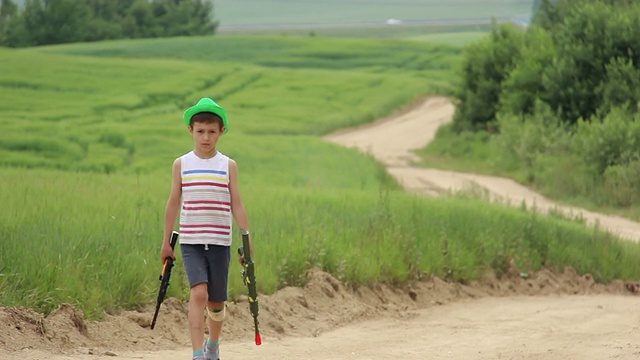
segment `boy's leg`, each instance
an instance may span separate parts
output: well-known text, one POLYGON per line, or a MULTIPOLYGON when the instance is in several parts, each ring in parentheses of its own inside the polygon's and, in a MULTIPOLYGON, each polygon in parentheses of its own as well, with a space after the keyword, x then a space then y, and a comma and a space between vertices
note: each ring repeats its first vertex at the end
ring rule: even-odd
POLYGON ((206 282, 191 287, 188 311, 188 319, 189 323, 192 347, 193 347, 194 354, 205 349, 203 348, 204 330, 204 323, 202 315, 206 307, 208 294, 206 282))
POLYGON ((204 344, 204 348, 205 360, 220 360, 219 341, 225 313, 224 303, 214 302, 209 302, 207 308, 206 320, 210 334, 204 344))
POLYGON ((200 245, 189 245, 181 244, 181 249, 184 267, 191 287, 188 311, 188 318, 194 359, 199 359, 203 358, 204 321, 202 317, 207 305, 208 294, 207 273, 207 266, 204 246, 200 245))
POLYGON ((222 328, 224 317, 224 303, 218 302, 208 302, 208 310, 207 323, 209 330, 209 340, 212 342, 217 343, 219 340, 222 328))
POLYGON ((219 360, 219 342, 225 314, 225 304, 228 294, 228 278, 230 258, 230 247, 222 246, 210 246, 206 255, 207 259, 209 272, 208 277, 208 289, 207 322, 209 330, 209 337, 206 343, 205 352, 207 360, 219 360))

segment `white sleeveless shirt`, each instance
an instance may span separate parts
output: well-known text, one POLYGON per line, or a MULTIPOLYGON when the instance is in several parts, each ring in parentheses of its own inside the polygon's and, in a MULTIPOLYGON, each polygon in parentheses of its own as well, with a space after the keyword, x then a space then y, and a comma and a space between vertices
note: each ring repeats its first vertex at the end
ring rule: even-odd
POLYGON ((229 158, 218 151, 214 157, 207 159, 200 158, 192 151, 181 157, 182 198, 180 221, 180 244, 202 244, 231 246, 232 230, 231 198, 229 188, 229 158))

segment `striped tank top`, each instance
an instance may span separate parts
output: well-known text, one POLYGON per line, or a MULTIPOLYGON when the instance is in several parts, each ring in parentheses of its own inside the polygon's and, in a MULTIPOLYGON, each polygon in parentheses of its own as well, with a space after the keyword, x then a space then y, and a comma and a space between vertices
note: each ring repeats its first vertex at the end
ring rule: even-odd
POLYGON ((232 230, 231 198, 229 188, 229 158, 218 151, 214 157, 207 159, 200 158, 192 151, 181 157, 182 198, 180 221, 180 244, 203 244, 231 246, 232 230))

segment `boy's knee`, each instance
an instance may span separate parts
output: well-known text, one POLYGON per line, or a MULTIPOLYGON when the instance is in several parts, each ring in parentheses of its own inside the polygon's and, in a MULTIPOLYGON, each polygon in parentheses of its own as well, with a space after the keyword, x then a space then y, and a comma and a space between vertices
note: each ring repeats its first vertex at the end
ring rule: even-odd
POLYGON ((208 298, 208 288, 206 283, 202 283, 192 287, 190 291, 190 299, 198 303, 206 303, 208 298))
POLYGON ((223 309, 225 306, 224 302, 213 302, 209 301, 208 303, 208 307, 210 310, 219 309, 223 309))
POLYGON ((208 317, 212 320, 218 322, 222 322, 225 318, 226 314, 226 310, 224 304, 225 303, 209 303, 209 307, 208 305, 206 311, 208 317))

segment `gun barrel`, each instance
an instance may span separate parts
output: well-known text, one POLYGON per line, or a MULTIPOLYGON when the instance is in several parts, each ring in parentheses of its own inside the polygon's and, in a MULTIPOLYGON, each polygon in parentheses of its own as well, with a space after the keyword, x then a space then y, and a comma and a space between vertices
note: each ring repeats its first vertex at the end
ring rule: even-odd
POLYGON ((153 330, 155 327, 155 326, 159 312, 160 308, 160 304, 159 302, 156 306, 155 310, 151 324, 150 328, 153 330))
POLYGON ((241 257, 244 255, 243 273, 242 273, 244 282, 248 288, 250 311, 254 320, 255 340, 255 345, 261 345, 262 341, 260 332, 259 331, 259 324, 258 317, 259 311, 258 298, 255 276, 255 269, 253 261, 251 257, 251 249, 248 235, 244 234, 242 235, 243 247, 237 250, 241 257))

